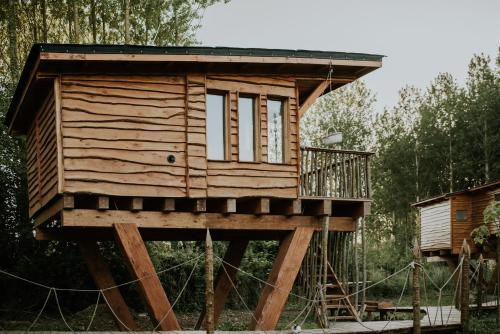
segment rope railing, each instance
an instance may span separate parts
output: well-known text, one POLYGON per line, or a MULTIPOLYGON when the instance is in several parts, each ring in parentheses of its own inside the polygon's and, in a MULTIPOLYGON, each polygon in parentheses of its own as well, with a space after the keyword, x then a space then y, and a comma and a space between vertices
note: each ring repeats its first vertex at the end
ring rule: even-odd
MULTIPOLYGON (((441 286, 434 281, 428 271, 419 263, 412 261, 402 268, 365 288, 339 298, 331 299, 335 302, 346 303, 347 299, 371 289, 405 272, 405 279, 395 307, 390 317, 381 330, 385 330, 395 319, 406 291, 411 271, 417 265, 422 268, 421 274, 426 302, 426 310, 429 326, 444 325, 449 324, 453 306, 449 306, 448 314, 444 313, 442 303, 443 291, 450 283, 454 276, 458 274, 453 295, 456 299, 462 283, 460 272, 463 265, 463 257, 456 268, 441 286), (438 300, 437 305, 438 311, 434 316, 434 320, 430 318, 427 283, 438 291, 438 300), (438 315, 441 320, 438 322, 438 315)), ((16 275, 0 269, 0 273, 12 278, 47 289, 48 292, 41 309, 27 329, 27 332, 31 331, 39 320, 53 295, 60 316, 64 324, 69 331, 74 331, 63 313, 58 292, 70 291, 77 292, 97 293, 97 297, 86 331, 90 330, 97 314, 98 306, 102 299, 117 320, 127 331, 132 332, 114 311, 103 292, 138 282, 155 274, 148 275, 104 289, 84 289, 62 288, 55 287, 44 284, 16 275)), ((320 293, 322 289, 319 281, 312 299, 283 289, 279 286, 270 283, 246 271, 227 262, 222 258, 214 256, 220 264, 235 292, 247 311, 251 313, 254 320, 258 321, 239 291, 226 269, 226 265, 258 282, 284 292, 301 300, 306 303, 297 315, 288 325, 294 323, 304 316, 299 324, 302 326, 313 310, 322 300, 320 293)), ((178 295, 167 312, 150 333, 155 332, 177 304, 192 278, 200 260, 203 255, 198 255, 184 262, 156 272, 158 275, 194 262, 190 273, 178 295)), ((355 320, 365 328, 372 331, 380 331, 380 328, 372 328, 356 316, 355 320)))

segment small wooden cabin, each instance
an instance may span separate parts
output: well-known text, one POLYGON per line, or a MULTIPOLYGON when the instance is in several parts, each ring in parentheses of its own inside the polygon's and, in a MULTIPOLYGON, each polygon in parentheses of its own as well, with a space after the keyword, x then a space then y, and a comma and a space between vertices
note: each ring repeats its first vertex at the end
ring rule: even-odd
MULTIPOLYGON (((29 213, 39 240, 76 240, 80 243, 90 271, 99 287, 108 287, 113 280, 98 254, 96 240, 115 239, 120 246, 133 276, 140 277, 146 273, 151 277, 138 283, 151 315, 163 330, 180 329, 173 312, 166 314, 170 304, 161 287, 142 240, 201 240, 209 229, 215 240, 230 240, 227 260, 238 266, 249 239, 278 239, 282 241, 269 283, 282 286, 279 290, 267 286, 263 291, 250 328, 257 329, 274 329, 314 232, 322 229, 326 217, 329 231, 354 231, 354 220, 368 214, 371 202, 369 152, 361 152, 301 147, 299 139, 299 119, 318 97, 351 82, 382 66, 382 55, 295 50, 194 47, 164 47, 38 44, 31 49, 6 117, 6 122, 12 135, 25 136, 29 203, 29 213)), ((216 320, 223 307, 230 286, 224 275, 216 285, 216 320)), ((122 300, 117 295, 109 297, 116 312, 130 321, 122 300)))
POLYGON ((500 181, 496 181, 485 185, 446 194, 419 202, 412 205, 419 209, 420 215, 420 226, 421 248, 424 255, 429 256, 443 256, 450 255, 455 256, 459 254, 464 239, 466 239, 471 249, 472 255, 478 255, 478 251, 471 238, 471 233, 473 229, 483 224, 483 211, 491 202, 500 200, 500 181))

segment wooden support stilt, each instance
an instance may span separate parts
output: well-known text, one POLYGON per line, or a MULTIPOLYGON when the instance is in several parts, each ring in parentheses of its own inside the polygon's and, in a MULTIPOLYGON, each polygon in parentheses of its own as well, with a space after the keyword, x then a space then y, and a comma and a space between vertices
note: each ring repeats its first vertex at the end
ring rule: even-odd
POLYGON ((462 247, 461 252, 463 259, 461 271, 462 288, 461 295, 461 316, 462 332, 466 334, 469 333, 469 277, 470 255, 470 248, 465 239, 464 239, 462 247))
MULTIPOLYGON (((92 277, 98 289, 106 289, 110 287, 117 286, 109 270, 100 253, 97 243, 94 241, 80 241, 79 244, 83 256, 90 274, 92 277)), ((106 300, 111 313, 118 328, 122 331, 136 330, 137 326, 130 311, 123 298, 118 288, 106 290, 102 292, 106 300)))
MULTIPOLYGON (((248 240, 234 240, 230 242, 224 257, 224 262, 229 264, 222 263, 215 280, 214 297, 214 325, 216 326, 223 309, 228 296, 233 287, 231 282, 234 283, 237 269, 240 265, 249 242, 248 240)), ((197 322, 195 329, 206 328, 205 323, 206 309, 203 309, 197 322)))
POLYGON ((273 330, 276 326, 301 265, 303 259, 314 231, 312 228, 304 227, 298 227, 294 231, 289 233, 282 242, 268 279, 268 283, 263 290, 250 325, 250 330, 273 330))
POLYGON ((181 329, 156 272, 140 234, 136 225, 128 223, 113 224, 117 243, 120 247, 121 251, 127 262, 130 272, 135 279, 141 279, 138 281, 139 291, 145 302, 150 314, 153 324, 163 331, 176 330, 181 329))
POLYGON ((480 316, 482 311, 483 291, 484 270, 484 261, 483 256, 481 253, 480 256, 478 260, 478 270, 477 287, 476 285, 477 291, 477 313, 478 317, 480 316))
POLYGON ((322 295, 323 321, 325 328, 329 327, 328 313, 326 307, 327 290, 328 276, 328 238, 329 220, 329 216, 325 216, 321 218, 322 220, 322 247, 321 251, 322 255, 322 270, 323 268, 322 277, 322 295))
POLYGON ((210 231, 207 229, 205 248, 205 280, 206 314, 206 330, 207 334, 213 334, 215 329, 214 316, 214 296, 213 273, 213 246, 210 231))
POLYGON ((418 244, 418 240, 415 238, 414 244, 413 255, 414 266, 413 267, 413 312, 413 334, 421 334, 421 325, 420 302, 420 280, 421 262, 421 258, 420 249, 418 244))

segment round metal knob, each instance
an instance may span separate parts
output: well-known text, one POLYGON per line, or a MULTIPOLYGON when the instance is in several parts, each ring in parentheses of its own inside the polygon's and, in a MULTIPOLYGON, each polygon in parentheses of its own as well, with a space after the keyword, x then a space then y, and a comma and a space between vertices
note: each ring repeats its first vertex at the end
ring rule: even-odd
POLYGON ((176 159, 174 155, 171 154, 167 156, 167 161, 170 163, 175 163, 176 159))

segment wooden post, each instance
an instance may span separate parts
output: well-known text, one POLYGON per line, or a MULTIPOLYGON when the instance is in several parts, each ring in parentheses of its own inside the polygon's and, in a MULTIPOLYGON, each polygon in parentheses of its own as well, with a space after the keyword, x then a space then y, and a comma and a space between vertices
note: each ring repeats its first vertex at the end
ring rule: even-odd
POLYGON ((323 310, 323 320, 326 328, 328 328, 329 324, 327 312, 326 303, 328 276, 328 238, 329 220, 329 216, 327 215, 322 217, 322 263, 323 261, 322 268, 323 269, 322 276, 322 299, 321 303, 323 310))
POLYGON ((420 249, 418 243, 418 241, 415 237, 413 252, 413 259, 414 263, 413 268, 413 325, 413 333, 418 334, 422 333, 421 332, 420 306, 420 282, 419 277, 420 279, 421 262, 420 249))
POLYGON ((483 290, 484 270, 483 272, 484 267, 483 263, 484 261, 483 256, 481 253, 478 262, 478 276, 476 290, 477 288, 477 312, 478 318, 481 314, 482 310, 483 290))
MULTIPOLYGON (((216 327, 219 318, 224 308, 225 303, 230 292, 233 288, 233 284, 237 273, 237 268, 239 267, 245 253, 245 251, 250 241, 245 239, 239 240, 234 240, 230 241, 229 245, 224 256, 224 263, 222 263, 220 267, 214 282, 214 326, 216 327)), ((196 325, 195 324, 195 329, 205 328, 206 309, 204 308, 201 313, 196 325)))
MULTIPOLYGON (((366 301, 366 288, 367 280, 366 255, 367 251, 366 250, 365 221, 363 217, 361 220, 361 227, 362 259, 362 290, 363 290, 361 298, 361 309, 364 309, 366 301)), ((361 320, 363 317, 363 311, 360 315, 361 320)))
POLYGON ((461 304, 461 316, 462 332, 466 334, 469 333, 469 277, 470 255, 470 248, 465 239, 464 239, 461 252, 463 257, 462 267, 461 274, 462 283, 461 304))
POLYGON ((206 314, 206 330, 207 334, 213 334, 215 329, 214 320, 214 297, 213 274, 213 246, 211 237, 209 229, 207 229, 206 237, 205 252, 205 280, 206 314))
POLYGON ((119 223, 113 225, 117 243, 127 263, 130 272, 135 279, 139 279, 138 283, 139 291, 148 308, 153 324, 163 331, 179 330, 181 329, 156 272, 140 234, 136 224, 130 223, 119 223))
POLYGON ((500 267, 499 269, 500 263, 500 237, 496 236, 497 241, 496 244, 496 264, 495 268, 496 276, 496 296, 497 308, 496 327, 496 332, 500 334, 500 267))
POLYGON ((284 239, 280 245, 279 250, 268 279, 268 283, 263 290, 250 325, 250 330, 273 330, 277 323, 284 307, 289 294, 292 288, 312 236, 314 232, 314 228, 304 227, 297 227, 294 231, 289 233, 284 239))
POLYGON ((99 289, 103 289, 102 293, 106 299, 108 306, 116 324, 121 331, 136 330, 137 326, 132 315, 121 294, 118 288, 103 290, 115 286, 117 286, 105 262, 100 253, 98 245, 95 241, 78 241, 80 248, 88 269, 96 285, 99 289))
POLYGON ((359 298, 358 294, 359 290, 359 273, 358 252, 357 242, 358 234, 358 230, 360 219, 361 218, 357 218, 355 228, 353 241, 354 261, 354 275, 355 275, 354 279, 355 283, 354 292, 355 293, 354 297, 354 301, 355 307, 358 312, 358 314, 360 309, 359 306, 359 298))

